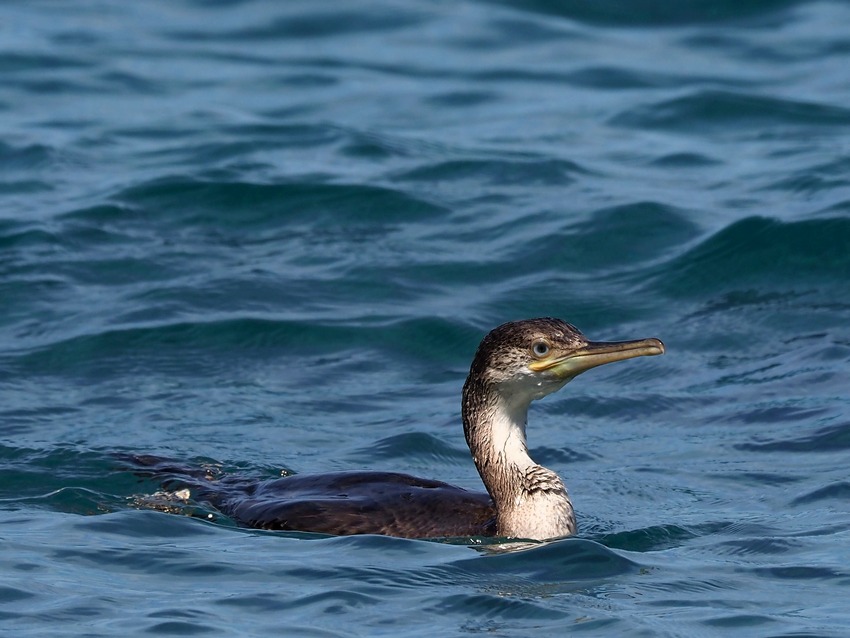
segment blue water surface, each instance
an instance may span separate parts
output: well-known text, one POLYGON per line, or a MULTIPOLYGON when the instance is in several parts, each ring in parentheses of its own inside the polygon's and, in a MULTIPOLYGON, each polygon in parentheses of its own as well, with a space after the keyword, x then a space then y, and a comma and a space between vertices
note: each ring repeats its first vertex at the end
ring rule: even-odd
POLYGON ((166 0, 5 0, 0 7, 0 634, 13 636, 219 635, 366 636, 844 636, 850 634, 850 75, 850 4, 833 1, 675 2, 668 0, 401 2, 166 0), (578 511, 579 536, 527 546, 263 532, 243 529, 202 503, 168 505, 158 484, 122 468, 116 454, 156 454, 258 477, 367 468, 410 472, 481 490, 460 426, 460 389, 479 339, 502 321, 544 315, 563 317, 595 339, 662 338, 668 354, 593 370, 531 409, 528 435, 533 457, 565 478, 578 511))

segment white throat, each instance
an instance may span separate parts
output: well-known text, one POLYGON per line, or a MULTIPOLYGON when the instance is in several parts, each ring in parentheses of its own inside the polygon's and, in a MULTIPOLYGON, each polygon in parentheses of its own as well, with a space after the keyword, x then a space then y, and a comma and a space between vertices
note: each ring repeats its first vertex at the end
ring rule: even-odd
POLYGON ((526 432, 528 404, 512 404, 508 401, 500 400, 493 408, 489 415, 490 429, 490 441, 492 452, 500 458, 500 462, 523 470, 535 464, 528 452, 526 432))
POLYGON ((556 473, 535 463, 528 453, 526 429, 528 401, 510 401, 507 397, 501 396, 476 416, 484 422, 477 425, 478 439, 473 447, 473 456, 483 480, 496 505, 498 534, 502 536, 543 540, 575 534, 576 528, 574 513, 565 486, 556 473))

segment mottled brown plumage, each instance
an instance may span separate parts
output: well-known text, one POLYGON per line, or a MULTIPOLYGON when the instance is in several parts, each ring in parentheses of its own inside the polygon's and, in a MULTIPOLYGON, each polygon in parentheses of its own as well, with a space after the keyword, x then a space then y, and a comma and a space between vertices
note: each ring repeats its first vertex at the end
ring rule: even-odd
POLYGON ((543 540, 573 534, 577 530, 572 506, 563 483, 556 473, 533 462, 528 453, 525 432, 528 404, 558 389, 584 370, 612 361, 663 353, 664 345, 656 339, 613 343, 590 343, 574 326, 558 319, 544 318, 505 323, 491 331, 479 345, 463 390, 462 413, 465 438, 488 493, 475 493, 438 481, 385 472, 345 472, 317 475, 299 475, 264 481, 236 476, 215 477, 201 469, 187 467, 168 460, 143 455, 128 458, 136 470, 161 478, 169 489, 189 488, 195 501, 207 502, 243 526, 274 530, 291 530, 343 535, 368 533, 417 538, 495 536, 543 540))

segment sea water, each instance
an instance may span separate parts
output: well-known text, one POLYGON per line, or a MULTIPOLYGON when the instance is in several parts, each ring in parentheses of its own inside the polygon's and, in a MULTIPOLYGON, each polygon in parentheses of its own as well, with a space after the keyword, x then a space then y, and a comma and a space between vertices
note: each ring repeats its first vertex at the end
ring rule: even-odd
POLYGON ((274 2, 270 0, 97 1, 5 0, 0 18, 0 634, 12 636, 219 635, 400 636, 842 636, 850 634, 850 66, 850 7, 841 1, 681 2, 664 1, 274 2), (594 369, 531 409, 528 432, 533 457, 565 478, 578 512, 578 537, 525 546, 263 532, 242 529, 201 502, 161 511, 144 506, 162 486, 122 469, 116 454, 157 454, 251 476, 366 469, 404 471, 481 490, 460 426, 459 393, 477 343, 489 329, 506 320, 551 315, 574 322, 592 339, 661 338, 668 354, 594 369))

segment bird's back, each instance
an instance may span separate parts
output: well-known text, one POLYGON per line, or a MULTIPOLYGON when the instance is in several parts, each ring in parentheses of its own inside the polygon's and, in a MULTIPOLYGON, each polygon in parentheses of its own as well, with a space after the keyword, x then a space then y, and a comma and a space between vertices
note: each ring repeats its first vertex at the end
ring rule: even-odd
POLYGON ((409 538, 494 536, 496 532, 496 513, 489 495, 470 491, 442 482, 398 473, 371 471, 297 475, 271 480, 260 480, 232 475, 216 479, 205 471, 154 457, 132 457, 132 464, 144 473, 165 480, 169 489, 189 488, 195 501, 208 503, 242 526, 261 529, 301 531, 339 535, 378 534, 409 538))
POLYGON ((299 475, 263 482, 255 486, 252 494, 211 494, 210 503, 242 524, 262 529, 307 531, 340 535, 361 534, 379 534, 411 538, 495 535, 495 511, 488 495, 468 491, 439 481, 417 478, 403 473, 371 472, 345 472, 317 475, 299 475))

